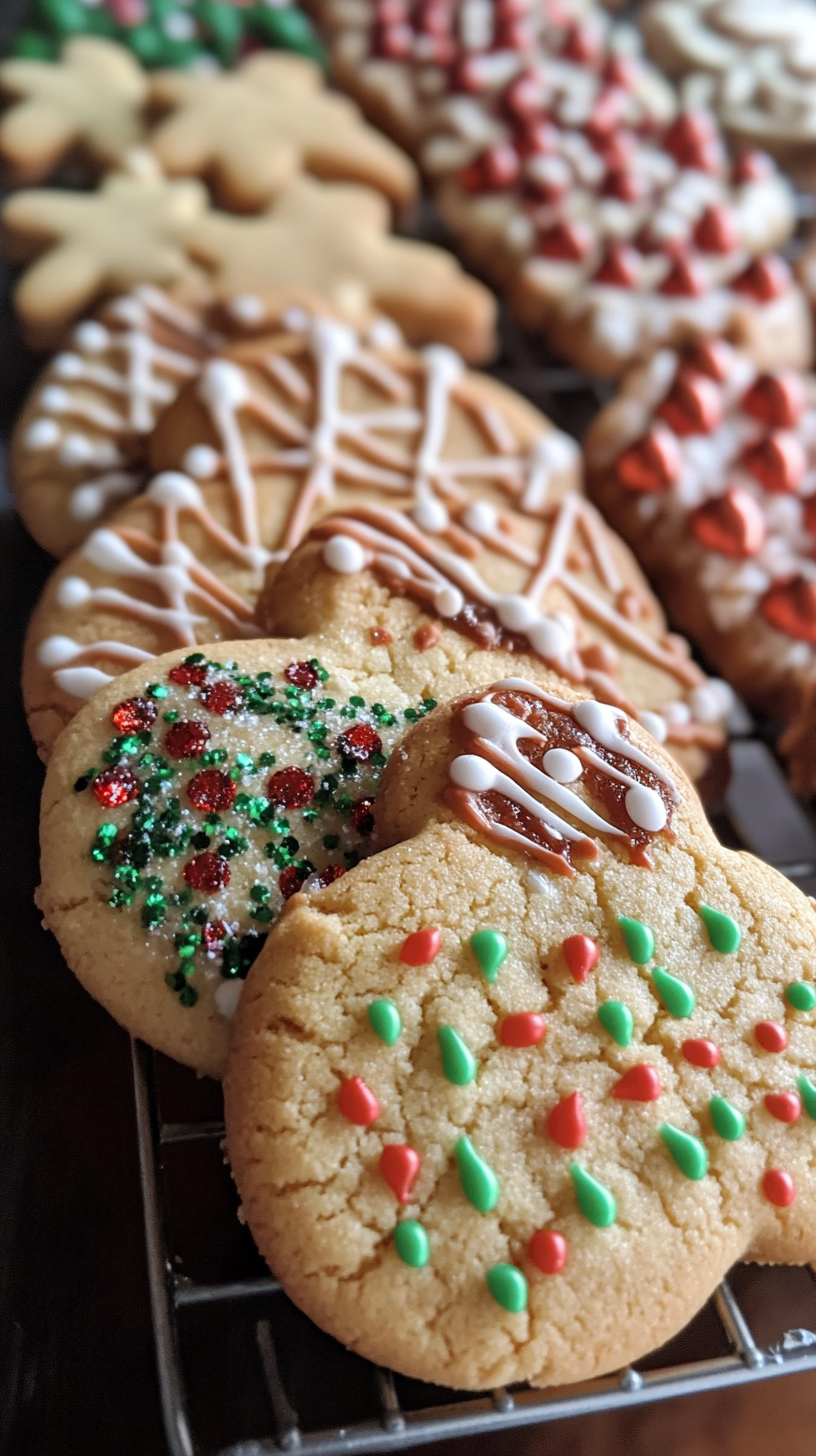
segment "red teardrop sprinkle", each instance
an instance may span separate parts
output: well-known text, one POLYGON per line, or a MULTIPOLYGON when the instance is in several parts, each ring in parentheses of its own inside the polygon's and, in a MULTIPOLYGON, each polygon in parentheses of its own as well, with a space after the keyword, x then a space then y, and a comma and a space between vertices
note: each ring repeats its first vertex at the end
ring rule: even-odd
MULTIPOLYGON (((560 140, 560 133, 549 121, 542 117, 534 117, 517 121, 515 125, 515 142, 518 152, 524 157, 546 156, 557 153, 560 140)), ((540 177, 526 176, 524 186, 532 186, 533 190, 543 187, 545 194, 548 187, 561 196, 569 183, 565 181, 559 189, 553 181, 546 185, 540 177)))
POLYGON ((343 866, 335 864, 327 866, 315 876, 311 878, 311 883, 310 888, 319 889, 325 888, 343 876, 346 872, 343 866))
POLYGON ((584 1141, 587 1134, 587 1124, 583 1109, 582 1092, 576 1091, 564 1098, 551 1110, 546 1123, 546 1130, 550 1137, 564 1149, 577 1149, 584 1141))
POLYGON ((693 235, 695 244, 704 252, 723 254, 730 253, 738 247, 740 239, 733 214, 727 207, 720 205, 711 205, 706 208, 696 223, 693 235))
POLYGON ((367 836, 372 833, 375 825, 375 819, 372 812, 373 798, 362 798, 354 803, 351 812, 352 823, 357 832, 362 836, 367 836))
POLYGON ((776 1053, 785 1050, 788 1044, 788 1036, 785 1028, 781 1024, 769 1021, 757 1023, 755 1030, 756 1039, 763 1050, 776 1053))
POLYGON ((643 492, 659 492, 671 485, 679 476, 682 465, 682 456, 676 437, 666 426, 656 423, 645 436, 622 453, 616 464, 616 472, 621 483, 628 489, 643 492))
POLYGON ((168 680, 178 685, 189 685, 200 686, 205 682, 207 675, 207 667, 204 663, 189 664, 182 662, 171 669, 168 674, 168 680))
POLYGON ((783 295, 791 287, 792 277, 788 264, 778 255, 772 254, 752 261, 744 271, 731 281, 731 289, 752 298, 759 303, 768 303, 783 295))
POLYGON ((701 296, 708 288, 708 279, 706 271, 700 260, 693 256, 681 254, 672 261, 670 269, 659 286, 659 292, 669 296, 690 297, 701 296))
POLYGON ((504 108, 513 117, 525 119, 536 115, 540 109, 541 99, 541 84, 534 72, 526 70, 519 73, 510 83, 504 91, 502 99, 504 108))
POLYGON ((578 62, 584 65, 592 65, 599 61, 601 53, 601 46, 599 37, 593 28, 576 21, 568 26, 561 50, 561 55, 566 59, 578 62))
POLYGON ((613 86, 608 86, 600 91, 593 105, 590 117, 585 128, 587 134, 595 146, 605 137, 617 129, 621 123, 622 113, 626 100, 619 89, 613 86))
POLYGON ((656 1068, 648 1064, 639 1064, 629 1069, 611 1091, 616 1099, 646 1102, 655 1101, 661 1096, 661 1087, 659 1075, 656 1068))
POLYGON ((110 714, 111 721, 121 734, 133 734, 149 730, 156 718, 158 710, 157 705, 153 699, 141 697, 134 697, 119 703, 110 714))
POLYGON ((713 1068, 719 1064, 721 1054, 719 1048, 712 1041, 705 1039, 686 1039, 682 1045, 682 1053, 685 1059, 693 1065, 704 1068, 713 1068))
POLYGON ((408 1145, 389 1145, 384 1147, 380 1157, 379 1167, 383 1177, 399 1202, 406 1204, 409 1200, 412 1187, 420 1170, 421 1162, 419 1154, 408 1145))
POLYGON ((687 111, 682 113, 664 133, 663 144, 681 168, 691 168, 705 172, 716 171, 723 162, 723 150, 718 129, 713 119, 708 113, 687 111))
POLYGON ((629 288, 636 284, 642 259, 637 250, 620 243, 613 242, 608 245, 606 253, 594 277, 594 282, 613 286, 629 288))
POLYGON ((187 721, 182 720, 171 725, 164 739, 164 748, 170 757, 176 760, 200 757, 210 739, 210 732, 206 725, 194 720, 187 721))
POLYGON ((566 261, 579 261, 588 253, 594 241, 591 229, 583 223, 558 222, 540 234, 535 248, 539 256, 566 261))
POLYGON ((194 807, 205 812, 218 812, 231 808, 237 792, 236 784, 229 775, 218 769, 205 769, 194 775, 187 786, 187 794, 194 807))
POLYGON ((310 662, 306 661, 292 662, 284 669, 284 676, 289 683, 301 689, 312 689, 319 680, 317 672, 310 662))
POLYGON ((206 687, 201 695, 201 701, 208 711, 219 716, 223 716, 240 710, 243 705, 243 694, 238 686, 226 680, 217 680, 206 687))
POLYGON ((408 24, 396 25, 375 25, 372 44, 372 54, 379 58, 392 61, 407 59, 413 53, 414 39, 414 32, 408 24))
POLYGON ((404 941, 400 950, 400 961, 411 966, 421 966, 432 963, 441 949, 442 939, 441 929, 434 927, 427 927, 419 930, 409 935, 404 941))
POLYGON ((765 1107, 771 1116, 782 1123, 795 1123, 801 1114, 802 1108, 801 1100, 796 1093, 790 1091, 765 1094, 764 1103, 765 1107))
POLYGON ((764 542, 766 531, 765 520, 761 507, 752 495, 742 487, 730 486, 721 497, 709 501, 692 512, 689 518, 690 530, 695 539, 707 549, 737 559, 746 559, 756 555, 764 542))
POLYGON ((186 882, 192 888, 207 892, 214 892, 228 885, 230 880, 230 867, 227 859, 209 851, 205 851, 192 859, 184 867, 183 873, 186 882))
POLYGON ((138 777, 128 767, 117 765, 105 770, 97 776, 92 785, 94 796, 101 805, 109 808, 121 806, 137 796, 140 786, 138 777))
POLYGON ((376 1096, 359 1076, 355 1076, 343 1082, 338 1095, 338 1103, 341 1113, 351 1122, 360 1126, 370 1126, 380 1115, 381 1110, 376 1096))
POLYGON ((797 436, 789 432, 780 430, 771 432, 763 438, 745 447, 741 456, 741 465, 769 491, 775 493, 797 493, 807 469, 807 459, 803 448, 797 436))
POLYGON ((588 936, 578 934, 569 937, 562 943, 562 950, 570 973, 576 982, 583 983, 597 963, 600 955, 600 948, 597 943, 588 936))
POLYGON ((201 933, 201 943, 211 955, 219 950, 228 932, 228 928, 224 921, 212 922, 208 921, 203 925, 201 933))
MULTIPOLYGON (((608 169, 601 187, 601 195, 630 203, 641 202, 647 195, 649 189, 647 179, 627 166, 608 169)), ((612 246, 623 247, 620 243, 612 246)), ((632 250, 638 258, 636 250, 632 250)))
POLYGON ((796 424, 805 408, 806 394, 803 378, 797 372, 781 370, 772 374, 766 373, 759 376, 746 392, 741 401, 741 408, 768 427, 788 429, 796 424))
POLYGON ((761 1185, 763 1194, 768 1201, 779 1208, 787 1208, 794 1202, 796 1195, 796 1190, 794 1182, 790 1174, 782 1170, 776 1169, 771 1169, 764 1174, 761 1185))
POLYGON ((682 368, 656 412, 670 425, 676 435, 683 436, 711 433, 720 423, 722 416, 722 396, 718 385, 706 375, 696 375, 682 368))
POLYGON ((289 809, 301 808, 312 801, 315 791, 315 784, 311 775, 300 767, 291 766, 277 771, 269 778, 266 791, 270 802, 289 809))
POLYGON ((732 170, 733 181, 738 184, 754 181, 765 180, 775 174, 777 168, 771 157, 766 153, 759 150, 750 150, 735 159, 732 170))
POLYGON ((297 865, 293 864, 288 866, 281 872, 278 882, 279 889, 283 899, 287 900, 300 890, 305 882, 307 876, 297 865))
POLYGON ((719 383, 724 382, 732 372, 734 353, 731 347, 725 340, 717 339, 690 346, 683 351, 682 357, 684 365, 697 374, 704 374, 719 383))
POLYGON ((353 727, 340 734, 337 740, 337 749, 342 756, 352 758, 360 762, 368 761, 374 754, 380 754, 382 750, 382 740, 371 725, 366 723, 358 723, 353 727))
POLYGON ((779 631, 791 637, 816 645, 816 584, 800 575, 788 581, 771 586, 759 602, 759 609, 766 620, 779 631))
POLYGON ((605 61, 602 73, 604 79, 608 84, 620 87, 627 90, 632 89, 638 76, 637 63, 630 57, 613 54, 605 61))
POLYGON ((502 142, 489 147, 478 156, 460 173, 460 184, 465 192, 474 193, 502 191, 512 186, 518 178, 520 170, 520 159, 515 147, 510 142, 502 142))
POLYGON ((500 1030, 500 1040, 502 1045, 515 1048, 523 1048, 537 1045, 543 1038, 546 1032, 546 1023, 544 1017, 537 1013, 514 1013, 505 1017, 500 1030))
POLYGON ((539 1230, 530 1239, 527 1252, 531 1261, 539 1271, 545 1274, 556 1274, 561 1272, 566 1265, 568 1249, 567 1240, 563 1235, 552 1230, 539 1230))

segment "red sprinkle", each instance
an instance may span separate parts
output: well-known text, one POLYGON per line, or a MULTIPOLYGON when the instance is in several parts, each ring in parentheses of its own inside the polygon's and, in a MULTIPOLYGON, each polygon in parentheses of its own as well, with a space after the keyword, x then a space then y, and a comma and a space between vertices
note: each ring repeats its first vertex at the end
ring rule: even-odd
POLYGON ((290 684, 303 689, 312 689, 319 680, 317 672, 310 662, 306 661, 291 662, 284 670, 284 676, 290 684))
POLYGON ((92 786, 94 795, 98 802, 105 807, 118 807, 130 801, 138 794, 140 785, 137 777, 129 768, 122 766, 114 766, 100 773, 94 781, 92 786))
POLYGON ((421 1162, 419 1154, 408 1145, 386 1145, 381 1153, 379 1165, 383 1177, 400 1203, 407 1203, 410 1198, 411 1189, 420 1170, 421 1162))
POLYGON ((588 936, 579 934, 568 937, 562 944, 562 950, 570 973, 576 982, 583 983, 597 963, 600 955, 600 949, 597 943, 588 936))
POLYGON ((778 1023, 767 1021, 758 1023, 755 1028, 756 1039, 762 1049, 769 1052, 781 1052, 788 1046, 788 1036, 784 1026, 778 1023))
POLYGON ((797 1094, 791 1091, 767 1093, 764 1099, 765 1107, 771 1116, 782 1123, 793 1123, 797 1121, 802 1111, 801 1101, 797 1094))
POLYGON ((333 883, 344 875, 346 871, 342 866, 335 864, 327 866, 324 870, 320 872, 314 884, 314 888, 318 889, 324 888, 333 883))
POLYGON ((286 901, 301 889, 307 877, 294 863, 285 868, 280 874, 278 884, 282 896, 286 901))
POLYGON ((567 1261, 568 1246, 566 1238, 558 1232, 546 1229, 535 1232, 528 1245, 528 1256, 539 1271, 545 1274, 559 1274, 564 1268, 567 1261))
POLYGON ((200 686, 206 681, 207 671, 205 664, 188 664, 182 662, 169 671, 167 679, 178 685, 191 685, 200 686))
POLYGON ((355 829, 362 836, 367 836, 371 834, 375 825, 375 819, 372 811, 373 799, 369 798, 362 798, 353 805, 351 812, 351 818, 355 829))
POLYGON ((174 759, 198 758, 204 750, 211 737, 209 729, 204 724, 194 720, 181 720, 170 726, 164 740, 164 747, 169 756, 174 759))
POLYGON ((157 705, 151 698, 135 697, 123 701, 116 706, 111 713, 111 721, 121 734, 137 733, 150 729, 157 715, 158 710, 157 705))
POLYGON ((618 1099, 647 1102, 657 1100, 661 1094, 660 1078, 656 1068, 649 1064, 640 1064, 631 1068, 618 1082, 612 1090, 612 1096, 618 1099))
POLYGON ((216 812, 228 809, 232 806, 237 792, 236 785, 229 775, 218 769, 206 769, 194 775, 187 786, 187 794, 194 807, 205 812, 216 812))
POLYGON ((794 1182, 790 1174, 782 1170, 776 1169, 771 1169, 764 1174, 761 1185, 763 1194, 768 1201, 779 1208, 787 1208, 794 1202, 796 1195, 796 1190, 794 1182))
POLYGON ((411 966, 421 966, 429 964, 435 959, 441 948, 442 940, 442 934, 440 929, 435 927, 428 927, 417 931, 409 935, 402 944, 400 951, 400 961, 411 966))
POLYGON ((267 784, 267 795, 271 802, 290 809, 301 808, 311 802, 315 792, 314 780, 308 772, 296 766, 291 766, 277 771, 272 775, 267 784))
POLYGON ((243 694, 237 686, 226 680, 218 680, 207 686, 201 694, 201 700, 203 704, 211 713, 222 716, 238 711, 243 705, 243 694))
POLYGON ((343 757, 352 758, 360 762, 366 761, 376 754, 380 754, 382 750, 382 740, 371 725, 366 723, 359 723, 338 736, 337 743, 338 750, 343 757))
POLYGON ((584 1141, 587 1134, 587 1124, 583 1109, 583 1099, 581 1091, 576 1091, 559 1101, 549 1114, 546 1124, 546 1131, 552 1139, 561 1146, 568 1149, 577 1149, 584 1141))
POLYGON ((208 922, 202 927, 201 938, 202 945, 211 953, 220 949, 221 945, 227 934, 227 927, 223 921, 213 922, 208 922))
POLYGON ((341 1113, 352 1123, 362 1126, 372 1125, 380 1115, 381 1110, 376 1096, 358 1075, 345 1081, 339 1090, 338 1103, 341 1113))
POLYGON ((543 1038, 546 1032, 546 1023, 544 1017, 536 1012, 510 1014, 503 1021, 500 1031, 500 1040, 503 1046, 522 1048, 537 1045, 543 1038))
POLYGON ((713 1068, 719 1064, 721 1054, 719 1048, 712 1041, 705 1039, 686 1039, 682 1045, 682 1053, 685 1059, 693 1065, 705 1068, 713 1068))
POLYGON ((226 886, 230 880, 230 867, 227 859, 209 851, 205 851, 186 864, 183 871, 185 880, 190 887, 207 892, 214 892, 226 886))

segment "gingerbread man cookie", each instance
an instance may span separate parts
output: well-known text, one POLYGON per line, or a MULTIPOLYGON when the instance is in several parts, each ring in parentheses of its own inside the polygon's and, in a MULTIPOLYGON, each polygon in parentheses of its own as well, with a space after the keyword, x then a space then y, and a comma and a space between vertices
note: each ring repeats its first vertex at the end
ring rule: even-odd
POLYGON ((775 870, 717 844, 690 784, 656 743, 618 711, 550 682, 544 686, 513 677, 430 715, 391 758, 376 806, 381 851, 333 885, 293 897, 252 968, 238 1006, 225 1087, 228 1149, 245 1219, 289 1297, 322 1328, 365 1358, 423 1380, 472 1389, 573 1382, 618 1369, 664 1343, 688 1322, 737 1259, 804 1263, 816 1257, 816 917, 811 903, 775 870))

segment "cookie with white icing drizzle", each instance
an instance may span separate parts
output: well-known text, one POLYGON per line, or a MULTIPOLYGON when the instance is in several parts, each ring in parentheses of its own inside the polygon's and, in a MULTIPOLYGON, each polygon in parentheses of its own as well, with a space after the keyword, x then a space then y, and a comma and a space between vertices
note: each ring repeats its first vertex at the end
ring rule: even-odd
POLYGON ((805 1263, 816 1256, 816 917, 811 903, 775 870, 717 844, 689 782, 664 751, 620 712, 552 682, 541 685, 513 678, 429 715, 390 758, 377 803, 380 852, 330 886, 293 897, 251 970, 238 1006, 225 1085, 228 1151, 247 1223, 289 1297, 322 1328, 364 1357, 416 1378, 475 1390, 515 1383, 558 1385, 618 1370, 676 1335, 740 1258, 805 1263))
POLYGON ((672 620, 698 643, 706 656, 750 702, 784 720, 795 719, 816 682, 816 569, 812 558, 816 532, 816 377, 792 371, 759 372, 751 361, 719 340, 704 347, 659 353, 624 379, 619 393, 592 423, 585 445, 590 493, 614 528, 622 533, 655 583, 672 620))

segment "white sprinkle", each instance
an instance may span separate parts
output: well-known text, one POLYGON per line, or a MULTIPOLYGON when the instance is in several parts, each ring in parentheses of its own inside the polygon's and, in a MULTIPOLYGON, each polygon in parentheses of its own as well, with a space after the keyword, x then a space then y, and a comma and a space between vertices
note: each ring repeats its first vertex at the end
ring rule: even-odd
POLYGON ((217 472, 220 461, 218 453, 212 446, 205 444, 199 444, 190 447, 185 453, 182 461, 182 465, 185 472, 196 479, 203 480, 212 478, 217 472))
POLYGON ((428 498, 419 502, 412 512, 413 519, 420 528, 432 534, 439 534, 446 530, 450 522, 448 510, 442 501, 434 498, 428 498))
POLYGON ((54 447, 60 439, 60 428, 54 420, 44 418, 33 421, 26 431, 24 437, 24 445, 31 450, 48 449, 54 447))
POLYGON ((229 313, 236 321, 249 325, 261 322, 266 315, 266 306, 262 298, 252 294, 242 294, 231 300, 228 306, 229 313))
POLYGON ((455 586, 447 585, 437 590, 433 600, 435 609, 440 617, 447 618, 456 616, 462 609, 464 605, 464 598, 461 592, 455 586))
POLYGON ((218 1010, 225 1019, 232 1020, 235 1014, 244 986, 244 981, 236 976, 221 982, 215 992, 215 1000, 218 1010))
POLYGON ((73 333, 73 338, 78 347, 87 353, 97 354, 103 352, 110 344, 110 334, 107 328, 96 320, 86 320, 77 325, 73 333))
POLYGON ((366 567, 366 554, 362 546, 350 537, 337 535, 327 541, 323 549, 323 561, 334 572, 345 575, 357 574, 366 567))

